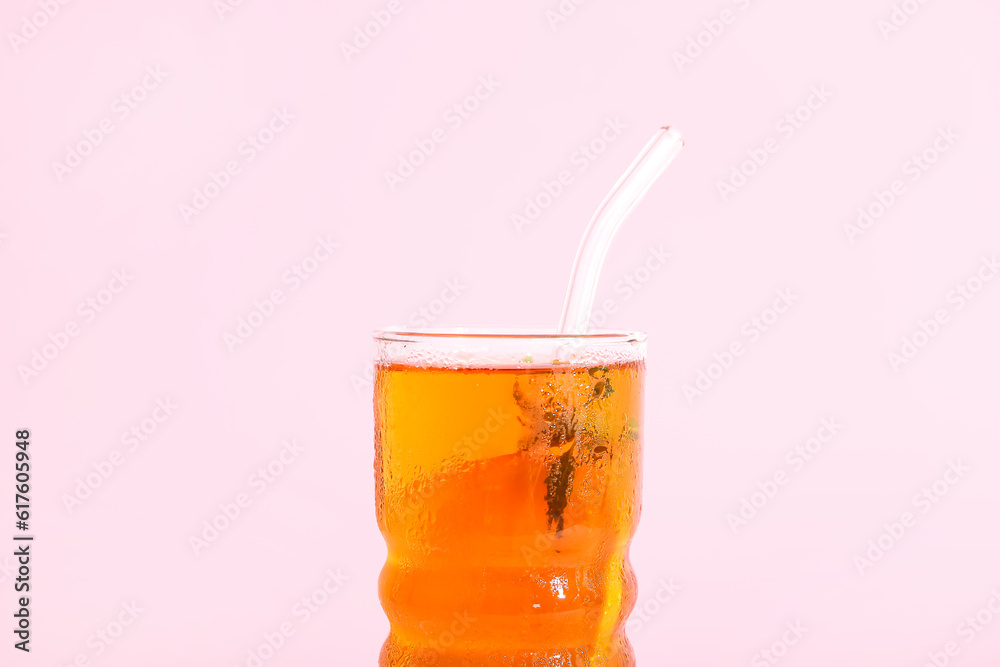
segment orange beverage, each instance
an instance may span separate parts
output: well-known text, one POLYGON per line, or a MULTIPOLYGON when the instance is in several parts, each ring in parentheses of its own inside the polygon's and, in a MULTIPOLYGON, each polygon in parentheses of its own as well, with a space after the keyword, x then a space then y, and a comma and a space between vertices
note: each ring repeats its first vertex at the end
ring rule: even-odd
POLYGON ((375 373, 375 472, 378 521, 389 551, 379 584, 380 597, 392 629, 378 661, 381 667, 457 666, 622 667, 636 664, 623 627, 635 600, 636 584, 627 553, 640 513, 644 346, 641 336, 592 334, 574 337, 570 355, 564 347, 552 352, 560 337, 380 333, 375 373), (535 350, 536 354, 507 360, 507 350, 535 350))

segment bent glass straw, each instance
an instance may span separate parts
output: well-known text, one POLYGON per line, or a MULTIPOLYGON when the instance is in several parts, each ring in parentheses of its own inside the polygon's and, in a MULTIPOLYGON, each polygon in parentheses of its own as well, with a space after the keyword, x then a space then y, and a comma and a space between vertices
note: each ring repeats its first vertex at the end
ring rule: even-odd
POLYGON ((614 237, 624 221, 654 183, 658 179, 684 146, 684 141, 679 133, 667 126, 658 131, 609 193, 588 225, 577 254, 572 272, 559 327, 559 334, 587 334, 601 271, 614 237))

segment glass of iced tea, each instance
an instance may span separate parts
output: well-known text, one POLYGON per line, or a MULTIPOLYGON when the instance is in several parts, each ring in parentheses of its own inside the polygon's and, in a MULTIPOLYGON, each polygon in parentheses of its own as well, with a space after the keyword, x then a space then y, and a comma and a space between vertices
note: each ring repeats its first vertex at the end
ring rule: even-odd
POLYGON ((379 582, 379 596, 392 628, 378 659, 380 667, 488 667, 625 667, 636 663, 624 629, 637 589, 627 552, 640 512, 645 335, 637 333, 598 332, 576 335, 403 329, 377 332, 374 383, 376 500, 378 521, 389 551, 379 582))

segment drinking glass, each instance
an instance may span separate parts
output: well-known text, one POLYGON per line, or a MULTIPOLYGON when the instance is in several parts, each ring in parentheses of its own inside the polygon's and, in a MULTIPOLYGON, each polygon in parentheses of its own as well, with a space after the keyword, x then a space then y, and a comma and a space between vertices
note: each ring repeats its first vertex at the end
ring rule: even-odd
POLYGON ((379 667, 464 666, 626 667, 636 663, 623 626, 635 602, 636 582, 627 551, 640 514, 645 336, 640 333, 600 331, 574 335, 539 332, 389 329, 375 333, 374 407, 377 519, 389 551, 379 582, 380 599, 392 627, 379 657, 379 667))

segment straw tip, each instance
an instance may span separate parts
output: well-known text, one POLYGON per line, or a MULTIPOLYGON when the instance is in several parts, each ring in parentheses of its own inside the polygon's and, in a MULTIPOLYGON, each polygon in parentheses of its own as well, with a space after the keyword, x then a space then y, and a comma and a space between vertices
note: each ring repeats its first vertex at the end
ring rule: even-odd
MULTIPOLYGON (((672 131, 676 134, 678 133, 674 130, 672 130, 672 126, 668 125, 663 125, 665 126, 661 126, 661 130, 666 131, 672 131)), ((682 136, 678 134, 678 138, 680 141, 682 147, 686 147, 686 142, 682 136)))

